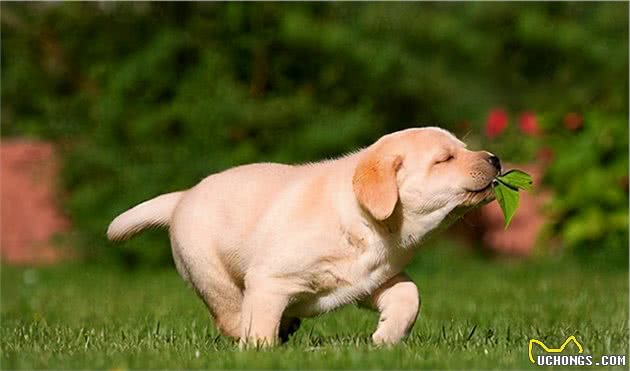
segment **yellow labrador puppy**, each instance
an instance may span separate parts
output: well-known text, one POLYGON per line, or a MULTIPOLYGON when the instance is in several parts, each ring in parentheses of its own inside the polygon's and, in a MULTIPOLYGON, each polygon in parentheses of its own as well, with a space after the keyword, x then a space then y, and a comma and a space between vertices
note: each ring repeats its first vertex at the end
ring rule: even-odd
POLYGON ((353 302, 359 302, 381 312, 378 327, 372 336, 374 343, 396 343, 408 334, 416 319, 420 303, 417 287, 403 271, 412 258, 416 248, 423 240, 471 208, 492 199, 491 183, 500 170, 499 158, 485 151, 471 151, 457 138, 443 129, 429 127, 410 129, 386 135, 367 148, 338 159, 295 166, 281 164, 263 163, 241 166, 211 175, 190 189, 162 195, 138 205, 115 218, 106 233, 111 240, 123 240, 148 227, 168 226, 174 260, 178 271, 193 287, 206 304, 223 334, 248 342, 273 344, 298 328, 300 318, 314 316, 353 302))

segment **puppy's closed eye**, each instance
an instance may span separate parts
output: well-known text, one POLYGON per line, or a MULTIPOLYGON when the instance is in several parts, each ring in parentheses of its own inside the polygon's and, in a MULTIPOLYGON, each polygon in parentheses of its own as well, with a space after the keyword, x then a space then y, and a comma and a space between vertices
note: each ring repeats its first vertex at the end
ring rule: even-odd
POLYGON ((451 154, 446 154, 437 158, 434 164, 436 165, 439 164, 446 163, 454 159, 454 156, 451 154))

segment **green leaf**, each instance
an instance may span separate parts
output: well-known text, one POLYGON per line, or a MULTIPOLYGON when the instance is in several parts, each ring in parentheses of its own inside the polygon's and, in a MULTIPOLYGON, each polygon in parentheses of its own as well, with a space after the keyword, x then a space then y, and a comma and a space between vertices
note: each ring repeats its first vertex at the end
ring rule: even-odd
POLYGON ((522 171, 518 170, 511 170, 496 178, 502 183, 516 190, 523 189, 528 191, 532 189, 532 177, 528 174, 522 171))
POLYGON ((507 229, 515 213, 518 206, 519 196, 518 191, 500 182, 493 185, 493 189, 496 197, 496 199, 500 206, 504 215, 504 220, 505 222, 504 227, 507 229))
POLYGON ((504 215, 505 227, 507 229, 515 213, 518 206, 519 197, 518 193, 519 189, 530 190, 532 189, 532 179, 530 175, 520 170, 511 170, 496 178, 497 181, 493 186, 494 193, 504 215))

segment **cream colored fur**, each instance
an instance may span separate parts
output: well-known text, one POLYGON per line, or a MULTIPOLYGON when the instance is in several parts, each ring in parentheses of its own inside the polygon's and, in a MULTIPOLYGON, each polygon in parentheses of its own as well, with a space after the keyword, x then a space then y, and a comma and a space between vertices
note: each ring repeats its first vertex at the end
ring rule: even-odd
POLYGON ((207 305, 222 334, 241 339, 241 343, 258 343, 273 344, 296 329, 300 318, 318 315, 350 303, 361 303, 380 312, 379 326, 372 337, 375 343, 396 343, 411 330, 421 304, 416 286, 403 271, 423 240, 471 208, 491 199, 490 183, 498 171, 489 161, 490 153, 470 151, 450 133, 438 128, 413 128, 385 136, 369 147, 339 159, 297 166, 264 163, 241 166, 211 175, 189 190, 166 194, 145 202, 118 216, 108 228, 108 237, 113 240, 125 239, 147 227, 168 225, 174 260, 178 271, 194 288, 207 305))

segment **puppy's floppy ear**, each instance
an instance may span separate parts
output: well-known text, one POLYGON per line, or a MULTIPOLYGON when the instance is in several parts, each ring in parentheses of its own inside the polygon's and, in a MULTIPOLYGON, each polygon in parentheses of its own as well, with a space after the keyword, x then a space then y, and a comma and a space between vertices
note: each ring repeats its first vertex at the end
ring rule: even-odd
POLYGON ((398 188, 396 174, 402 163, 402 156, 398 155, 382 155, 377 151, 369 151, 359 162, 355 170, 353 178, 353 190, 360 204, 377 220, 386 220, 393 212, 398 200, 398 188))

